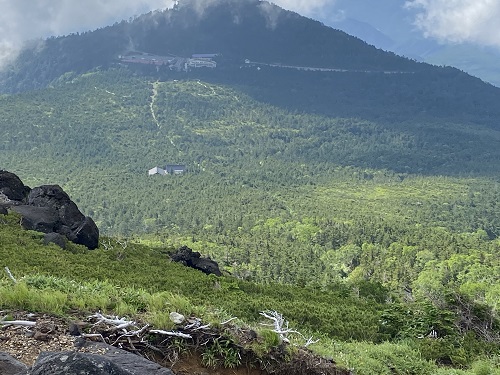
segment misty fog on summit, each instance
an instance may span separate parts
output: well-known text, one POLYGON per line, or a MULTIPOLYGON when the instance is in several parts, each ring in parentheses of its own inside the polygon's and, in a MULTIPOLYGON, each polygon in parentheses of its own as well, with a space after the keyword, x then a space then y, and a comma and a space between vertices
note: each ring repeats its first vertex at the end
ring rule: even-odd
MULTIPOLYGON (((83 2, 72 0, 0 0, 0 65, 17 54, 26 40, 44 38, 54 35, 61 35, 95 29, 153 10, 172 7, 176 0, 87 0, 83 2)), ((442 42, 471 42, 479 45, 500 46, 500 30, 497 26, 497 21, 500 17, 500 0, 454 0, 382 0, 396 7, 406 7, 415 13, 414 27, 422 32, 426 37, 434 38, 442 42)), ((343 11, 336 0, 275 0, 274 3, 286 9, 314 18, 343 11)), ((197 0, 200 9, 210 5, 214 1, 202 0, 197 0)), ((352 0, 366 3, 367 7, 378 5, 378 1, 352 0)))

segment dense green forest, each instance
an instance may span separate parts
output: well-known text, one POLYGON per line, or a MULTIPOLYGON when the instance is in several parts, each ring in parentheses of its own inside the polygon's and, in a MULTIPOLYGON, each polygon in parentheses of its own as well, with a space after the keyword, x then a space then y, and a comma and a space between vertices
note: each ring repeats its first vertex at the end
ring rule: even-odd
MULTIPOLYGON (((145 301, 165 298, 165 289, 179 296, 187 313, 214 310, 256 324, 260 310, 281 310, 293 324, 323 340, 314 350, 362 374, 498 374, 500 335, 499 310, 500 293, 500 163, 499 90, 457 70, 421 64, 370 47, 359 40, 289 12, 268 8, 265 2, 243 1, 236 8, 224 7, 226 0, 208 8, 203 18, 188 6, 152 13, 93 32, 47 39, 43 48, 27 49, 0 79, 0 106, 0 168, 16 173, 27 185, 60 184, 85 213, 93 218, 104 235, 101 248, 89 254, 76 246, 68 252, 40 246, 40 235, 20 231, 14 216, 0 217, 0 259, 24 280, 20 294, 47 291, 65 302, 47 309, 60 313, 74 307, 72 282, 95 282, 95 289, 117 294, 83 306, 134 314, 150 311, 149 319, 160 319, 145 301), (115 57, 129 48, 159 54, 220 53, 217 70, 177 72, 161 67, 122 66, 115 57), (164 253, 184 244, 218 261, 226 275, 218 281, 170 263, 164 253), (338 72, 310 72, 243 64, 245 58, 259 61, 346 69, 338 72), (149 168, 185 163, 186 174, 148 177, 149 168), (434 330, 438 338, 426 337, 434 330)), ((30 304, 8 296, 8 277, 1 275, 0 295, 22 308, 30 304)))
POLYGON ((448 303, 449 294, 459 293, 496 311, 500 297, 498 243, 500 230, 498 170, 498 132, 488 126, 410 122, 401 125, 399 132, 393 123, 293 112, 257 101, 240 90, 197 80, 149 81, 124 69, 63 77, 49 89, 1 98, 2 150, 0 160, 2 168, 18 173, 28 184, 58 183, 72 195, 85 212, 93 217, 104 234, 131 236, 150 244, 188 245, 216 259, 235 277, 262 282, 278 282, 327 288, 337 282, 375 281, 403 297, 429 299, 438 306, 448 303), (189 172, 181 176, 147 176, 147 169, 169 163, 185 163, 189 172))
MULTIPOLYGON (((91 252, 78 245, 70 245, 65 252, 53 245, 42 246, 43 234, 25 231, 19 227, 19 216, 0 216, 0 266, 8 266, 18 280, 16 284, 4 273, 0 274, 0 309, 20 309, 60 314, 89 313, 96 310, 132 317, 146 321, 158 328, 171 328, 167 311, 175 311, 200 318, 217 326, 223 321, 237 317, 236 327, 253 327, 261 338, 258 345, 251 348, 263 354, 279 343, 262 324, 261 311, 271 310, 282 312, 292 327, 308 338, 311 334, 317 341, 312 347, 313 351, 335 360, 338 366, 350 369, 360 375, 390 374, 395 373, 456 375, 477 374, 498 374, 499 356, 499 342, 495 334, 498 330, 497 323, 487 309, 464 298, 450 302, 449 306, 436 306, 424 299, 403 302, 377 282, 332 282, 328 288, 308 287, 270 283, 254 283, 228 276, 219 277, 209 276, 170 261, 167 255, 168 247, 153 248, 135 244, 125 239, 101 238, 105 246, 91 252), (439 331, 439 338, 426 337, 431 330, 439 331)), ((303 344, 302 338, 296 337, 292 343, 303 344)), ((288 358, 293 358, 294 352, 292 348, 288 358)))

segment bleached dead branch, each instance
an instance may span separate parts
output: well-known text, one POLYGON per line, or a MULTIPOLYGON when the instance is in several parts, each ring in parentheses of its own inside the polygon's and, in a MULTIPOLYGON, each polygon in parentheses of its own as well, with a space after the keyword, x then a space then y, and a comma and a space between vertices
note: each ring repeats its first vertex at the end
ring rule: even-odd
POLYGON ((289 329, 289 322, 285 320, 281 314, 276 311, 264 311, 259 314, 264 317, 273 321, 274 323, 269 325, 274 327, 274 332, 278 333, 283 340, 287 341, 286 336, 291 333, 295 333, 298 334, 299 332, 295 330, 289 329))
POLYGON ((237 320, 235 319, 239 319, 236 317, 234 317, 230 319, 219 324, 224 325, 225 325, 231 322, 232 321, 237 320))
POLYGON ((173 331, 155 330, 150 330, 149 333, 164 335, 178 337, 191 339, 192 337, 191 335, 182 333, 180 332, 173 331))
POLYGON ((125 240, 116 240, 116 241, 122 248, 124 250, 127 248, 128 244, 129 243, 125 240))
POLYGON ((112 343, 110 344, 113 346, 117 343, 123 338, 127 338, 130 340, 131 337, 139 337, 139 338, 144 335, 144 334, 150 326, 149 323, 139 330, 127 332, 121 335, 112 343))
POLYGON ((105 248, 105 250, 113 249, 113 247, 111 243, 111 240, 109 239, 108 238, 107 243, 103 241, 101 241, 101 245, 105 248))
POLYGON ((117 329, 125 329, 131 326, 135 326, 137 322, 133 321, 129 321, 124 318, 115 317, 111 316, 107 316, 99 313, 97 313, 93 315, 88 317, 89 318, 94 318, 99 320, 93 325, 95 326, 103 323, 106 324, 114 326, 117 329))
POLYGON ((304 346, 306 347, 310 345, 318 342, 319 340, 314 341, 312 336, 308 339, 302 334, 298 331, 289 328, 289 322, 284 319, 283 315, 276 311, 264 311, 259 313, 260 315, 272 321, 272 324, 266 324, 262 323, 260 324, 274 327, 273 332, 277 333, 283 342, 290 343, 288 336, 290 334, 294 334, 299 335, 302 339, 306 340, 304 346))
POLYGON ((188 330, 193 329, 200 327, 202 322, 201 319, 197 318, 194 318, 189 320, 190 324, 187 324, 184 328, 188 330))
POLYGON ((193 328, 193 331, 196 331, 209 328, 210 327, 210 323, 206 325, 205 325, 195 328, 193 328))
POLYGON ((8 276, 14 283, 15 284, 17 284, 17 281, 12 274, 9 268, 9 267, 5 266, 7 267, 4 267, 5 270, 8 276))
POLYGON ((307 339, 306 344, 305 342, 304 347, 308 348, 307 347, 320 341, 319 339, 315 340, 314 341, 312 335, 311 337, 307 339))
POLYGON ((0 321, 0 325, 12 325, 17 326, 34 327, 36 324, 36 322, 30 321, 16 321, 12 320, 14 321, 0 321))

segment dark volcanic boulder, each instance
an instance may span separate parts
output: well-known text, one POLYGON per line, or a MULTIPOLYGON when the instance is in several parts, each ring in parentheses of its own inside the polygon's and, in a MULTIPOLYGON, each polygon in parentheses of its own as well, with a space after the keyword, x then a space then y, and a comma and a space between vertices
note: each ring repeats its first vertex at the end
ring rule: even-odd
MULTIPOLYGON (((83 245, 92 250, 98 247, 99 231, 95 223, 90 217, 86 217, 81 213, 76 205, 63 190, 59 185, 45 185, 31 189, 23 184, 19 177, 12 173, 0 169, 0 214, 5 214, 7 206, 22 216, 21 222, 24 228, 45 233, 57 233, 64 236, 72 242, 83 245)), ((48 242, 54 242, 62 246, 61 238, 57 238, 57 241, 48 239, 48 242)))
POLYGON ((84 342, 85 352, 45 352, 41 353, 31 370, 30 375, 175 375, 172 371, 135 354, 101 343, 84 342))
POLYGON ((97 226, 93 220, 89 217, 85 217, 78 227, 73 232, 76 238, 72 241, 78 244, 85 245, 90 249, 94 249, 98 247, 99 243, 98 244, 99 234, 99 230, 97 226))
POLYGON ((9 375, 26 374, 27 366, 22 363, 18 361, 8 354, 0 352, 0 375, 9 375))
POLYGON ((58 220, 50 230, 40 230, 46 233, 55 232, 59 233, 65 236, 72 242, 86 246, 90 249, 94 249, 98 247, 99 231, 95 223, 90 217, 86 217, 81 213, 76 205, 63 190, 59 185, 44 185, 31 190, 27 198, 28 206, 34 208, 43 208, 56 213, 58 220))
POLYGON ((63 190, 59 185, 44 185, 35 188, 30 191, 27 204, 30 206, 39 207, 49 207, 57 211, 59 217, 63 225, 69 226, 72 230, 76 229, 85 218, 76 205, 63 190))
MULTIPOLYGON (((47 233, 57 233, 66 237, 69 241, 86 246, 91 250, 98 247, 99 231, 95 223, 90 217, 86 217, 81 213, 76 205, 63 190, 59 185, 45 185, 31 189, 23 184, 21 180, 14 174, 6 171, 0 171, 0 214, 5 212, 5 207, 9 207, 22 216, 21 223, 25 229, 47 233)), ((48 239, 48 242, 54 242, 61 246, 63 242, 58 237, 57 241, 48 239)))
POLYGON ((8 200, 13 201, 14 204, 18 202, 20 203, 24 203, 30 191, 29 187, 24 185, 18 176, 8 171, 0 170, 0 193, 4 195, 8 200))
POLYGON ((24 228, 28 230, 33 230, 41 232, 46 233, 57 231, 60 226, 59 216, 55 210, 49 207, 34 207, 23 205, 13 206, 11 209, 16 212, 22 216, 21 223, 24 228))
POLYGON ((92 354, 76 352, 62 352, 58 353, 42 353, 39 357, 31 370, 30 375, 131 375, 131 373, 102 356, 92 354))
POLYGON ((200 270, 206 274, 214 274, 220 277, 222 274, 217 263, 209 258, 202 258, 199 252, 194 252, 186 246, 182 246, 170 257, 173 261, 177 262, 189 267, 200 270))

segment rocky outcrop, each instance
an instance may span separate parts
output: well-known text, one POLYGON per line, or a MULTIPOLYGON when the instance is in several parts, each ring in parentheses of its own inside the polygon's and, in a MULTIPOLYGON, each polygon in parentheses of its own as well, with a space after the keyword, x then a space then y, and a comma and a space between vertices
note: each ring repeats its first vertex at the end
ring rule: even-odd
POLYGON ((60 353, 42 353, 29 373, 31 375, 132 375, 129 372, 102 356, 91 354, 75 352, 62 352, 60 353))
POLYGON ((12 375, 25 374, 28 368, 28 367, 14 358, 8 354, 0 352, 0 375, 12 375))
POLYGON ((29 187, 24 185, 17 175, 7 171, 0 170, 0 194, 4 196, 3 200, 7 203, 11 202, 21 204, 25 201, 30 191, 29 187))
POLYGON ((135 354, 104 344, 100 343, 84 342, 86 343, 76 350, 59 352, 42 352, 34 364, 30 369, 7 354, 0 353, 0 374, 5 375, 175 375, 172 371, 135 354))
POLYGON ((11 207, 12 211, 16 212, 22 216, 21 224, 25 229, 37 231, 45 233, 57 232, 59 225, 59 219, 56 211, 49 207, 33 207, 25 205, 20 205, 18 206, 11 207))
POLYGON ((207 274, 213 274, 219 276, 223 275, 222 274, 217 263, 209 258, 202 258, 199 252, 194 252, 186 246, 181 246, 172 256, 171 254, 171 259, 176 262, 180 263, 184 265, 201 271, 207 274))
MULTIPOLYGON (((0 192, 3 196, 3 207, 8 207, 22 216, 22 224, 25 229, 33 230, 49 234, 56 233, 65 237, 70 241, 83 245, 92 250, 98 247, 99 231, 95 223, 90 217, 86 217, 81 213, 76 205, 63 190, 59 185, 45 185, 31 189, 23 184, 17 176, 9 172, 0 171, 0 192)), ((57 237, 53 235, 46 241, 61 244, 62 240, 53 241, 57 237)))

